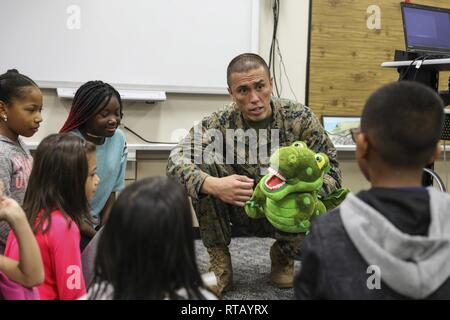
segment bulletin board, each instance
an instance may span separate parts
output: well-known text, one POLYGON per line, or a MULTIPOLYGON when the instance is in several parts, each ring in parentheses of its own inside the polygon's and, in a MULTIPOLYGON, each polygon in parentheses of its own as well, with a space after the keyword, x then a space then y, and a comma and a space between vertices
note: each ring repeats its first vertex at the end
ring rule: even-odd
MULTIPOLYGON (((383 84, 398 80, 398 74, 395 68, 380 68, 381 63, 394 60, 395 49, 405 50, 403 33, 400 0, 311 0, 311 25, 307 98, 308 104, 317 115, 346 115, 359 116, 366 100, 371 93, 383 84)), ((450 1, 434 0, 422 0, 411 3, 446 8, 450 8, 450 1)), ((450 72, 440 72, 440 90, 448 90, 450 72)))

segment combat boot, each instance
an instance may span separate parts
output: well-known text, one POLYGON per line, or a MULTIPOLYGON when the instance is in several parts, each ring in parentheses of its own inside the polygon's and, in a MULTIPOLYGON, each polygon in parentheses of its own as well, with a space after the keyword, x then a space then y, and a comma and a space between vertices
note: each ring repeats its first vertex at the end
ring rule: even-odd
POLYGON ((218 297, 222 296, 223 292, 231 288, 233 281, 233 273, 232 269, 231 256, 229 250, 227 246, 218 246, 216 247, 207 248, 208 253, 210 258, 210 264, 209 271, 214 273, 217 281, 217 285, 209 287, 218 297))
POLYGON ((280 288, 293 288, 294 266, 294 260, 288 257, 284 254, 276 241, 275 241, 270 250, 271 266, 270 281, 273 286, 280 288))

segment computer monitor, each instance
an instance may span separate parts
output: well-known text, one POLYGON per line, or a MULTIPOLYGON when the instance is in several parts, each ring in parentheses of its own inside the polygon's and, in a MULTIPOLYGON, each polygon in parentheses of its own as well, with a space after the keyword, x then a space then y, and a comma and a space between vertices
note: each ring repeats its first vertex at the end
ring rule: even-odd
POLYGON ((450 54, 450 9, 440 8, 401 2, 401 7, 404 33, 406 48, 407 52, 415 52, 427 54, 442 55, 446 56, 450 54))

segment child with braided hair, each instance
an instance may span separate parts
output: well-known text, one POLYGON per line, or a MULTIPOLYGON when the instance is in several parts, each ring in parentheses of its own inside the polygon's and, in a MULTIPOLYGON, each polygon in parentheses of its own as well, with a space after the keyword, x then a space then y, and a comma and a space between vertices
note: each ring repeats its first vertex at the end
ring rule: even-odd
POLYGON ((81 86, 77 91, 73 100, 69 115, 60 132, 72 132, 96 145, 97 169, 97 174, 100 178, 100 183, 91 204, 91 213, 96 223, 92 224, 83 221, 80 230, 82 235, 81 248, 83 249, 95 234, 97 229, 105 223, 115 199, 115 193, 123 189, 127 157, 127 148, 123 132, 119 128, 122 116, 122 101, 119 93, 110 85, 101 81, 89 81, 81 86))

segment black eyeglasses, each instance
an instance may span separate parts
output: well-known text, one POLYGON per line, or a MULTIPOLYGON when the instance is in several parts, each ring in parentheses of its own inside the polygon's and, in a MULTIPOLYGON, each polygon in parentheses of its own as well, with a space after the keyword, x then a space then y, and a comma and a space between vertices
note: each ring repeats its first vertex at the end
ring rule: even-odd
POLYGON ((361 128, 359 127, 357 128, 352 128, 349 130, 351 135, 352 140, 355 144, 356 142, 357 137, 361 132, 361 128))

